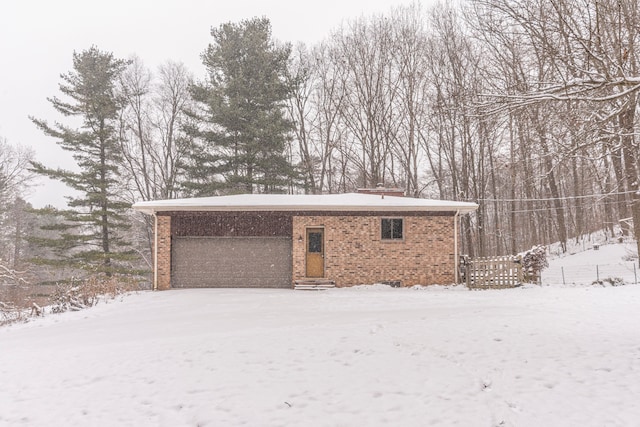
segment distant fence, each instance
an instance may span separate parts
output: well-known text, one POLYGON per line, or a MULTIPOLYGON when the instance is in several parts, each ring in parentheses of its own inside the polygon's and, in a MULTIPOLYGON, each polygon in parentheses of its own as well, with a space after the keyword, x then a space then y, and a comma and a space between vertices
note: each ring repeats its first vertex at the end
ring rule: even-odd
POLYGON ((545 284, 579 284, 608 283, 613 285, 620 284, 638 284, 638 278, 640 272, 635 261, 630 261, 611 264, 601 264, 575 265, 550 267, 542 271, 541 276, 541 282, 545 284))
POLYGON ((465 267, 464 271, 466 286, 471 289, 493 289, 510 288, 520 286, 523 280, 523 269, 520 257, 508 256, 503 257, 481 258, 465 259, 465 267))

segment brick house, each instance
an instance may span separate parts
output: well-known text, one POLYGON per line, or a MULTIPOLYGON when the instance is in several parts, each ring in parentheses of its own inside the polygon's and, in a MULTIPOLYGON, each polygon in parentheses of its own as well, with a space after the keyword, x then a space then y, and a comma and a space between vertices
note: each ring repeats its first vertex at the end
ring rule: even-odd
POLYGON ((458 241, 458 216, 477 210, 477 204, 402 197, 393 189, 376 189, 347 194, 317 195, 238 195, 140 202, 133 205, 135 210, 155 216, 154 289, 202 287, 270 287, 292 288, 294 281, 305 279, 332 279, 338 287, 385 282, 398 282, 404 286, 453 283, 457 281, 458 241))

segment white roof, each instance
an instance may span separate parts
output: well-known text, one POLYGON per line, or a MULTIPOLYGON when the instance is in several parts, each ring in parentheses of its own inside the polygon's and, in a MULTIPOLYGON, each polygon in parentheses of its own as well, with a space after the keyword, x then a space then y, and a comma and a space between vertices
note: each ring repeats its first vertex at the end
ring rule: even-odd
POLYGON ((444 211, 464 213, 468 213, 477 209, 478 205, 474 203, 448 201, 403 197, 385 196, 355 193, 314 195, 252 194, 163 200, 138 202, 133 205, 133 209, 148 214, 166 211, 399 211, 444 211))

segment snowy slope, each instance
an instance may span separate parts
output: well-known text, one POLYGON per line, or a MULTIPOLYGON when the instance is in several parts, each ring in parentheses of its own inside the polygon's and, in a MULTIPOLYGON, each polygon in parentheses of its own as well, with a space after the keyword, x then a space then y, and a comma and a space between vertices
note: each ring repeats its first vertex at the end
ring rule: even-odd
POLYGON ((0 328, 0 425, 57 426, 473 426, 633 426, 640 421, 640 285, 616 287, 529 287, 499 291, 467 291, 462 288, 396 289, 381 286, 313 292, 278 290, 185 290, 138 294, 82 312, 47 317, 31 323, 0 328))
POLYGON ((635 241, 626 243, 614 243, 601 245, 597 250, 590 248, 584 251, 562 257, 557 257, 549 261, 549 267, 542 272, 542 283, 556 285, 561 284, 572 285, 576 284, 580 285, 591 284, 595 281, 610 278, 619 278, 628 284, 638 284, 640 277, 640 272, 638 265, 637 247, 635 241))

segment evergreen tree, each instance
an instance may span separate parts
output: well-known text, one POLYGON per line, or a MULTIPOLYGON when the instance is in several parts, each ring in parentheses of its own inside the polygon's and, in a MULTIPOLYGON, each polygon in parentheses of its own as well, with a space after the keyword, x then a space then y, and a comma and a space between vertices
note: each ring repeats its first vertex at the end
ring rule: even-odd
POLYGON ((71 152, 79 168, 79 172, 47 167, 41 163, 33 162, 33 171, 64 183, 77 192, 78 196, 68 198, 68 210, 63 213, 66 221, 56 225, 59 237, 40 242, 56 249, 57 259, 48 260, 52 264, 61 264, 109 275, 123 271, 118 262, 130 259, 131 253, 122 237, 129 224, 124 214, 129 205, 119 199, 117 190, 119 179, 118 165, 121 159, 118 141, 118 119, 121 108, 115 89, 119 77, 127 65, 126 61, 114 58, 112 54, 92 48, 73 55, 73 70, 61 76, 59 87, 66 100, 55 97, 48 99, 56 110, 66 117, 77 118, 81 124, 78 129, 58 123, 52 126, 45 121, 32 118, 33 122, 47 135, 58 139, 57 144, 63 149, 71 152))
POLYGON ((195 195, 209 195, 219 191, 235 193, 272 192, 282 191, 296 174, 286 154, 286 149, 293 127, 293 123, 285 118, 285 102, 293 92, 287 76, 287 67, 291 49, 289 45, 280 46, 272 40, 270 21, 265 18, 256 18, 238 23, 227 23, 210 31, 214 41, 201 56, 208 72, 208 81, 192 85, 191 90, 192 96, 201 108, 197 117, 200 123, 198 128, 192 127, 188 131, 197 141, 185 168, 190 179, 185 186, 195 195))

